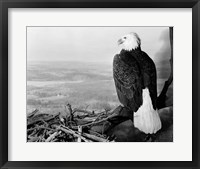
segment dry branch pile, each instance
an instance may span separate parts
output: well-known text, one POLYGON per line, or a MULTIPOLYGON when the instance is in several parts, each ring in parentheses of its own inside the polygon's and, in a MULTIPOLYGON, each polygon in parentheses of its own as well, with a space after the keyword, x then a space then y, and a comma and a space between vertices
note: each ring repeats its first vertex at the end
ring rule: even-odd
POLYGON ((27 141, 30 142, 109 142, 114 141, 114 138, 110 137, 105 134, 106 129, 110 126, 109 118, 115 117, 115 111, 108 111, 106 110, 102 112, 97 114, 93 111, 92 112, 85 110, 76 109, 76 108, 72 109, 71 105, 68 103, 65 107, 65 115, 58 113, 54 115, 46 114, 41 114, 37 109, 31 113, 27 117, 27 141))
POLYGON ((159 114, 161 119, 162 125, 162 129, 154 135, 150 137, 142 132, 135 128, 132 121, 133 117, 132 118, 133 113, 121 106, 119 106, 115 109, 110 111, 106 110, 98 114, 93 111, 81 110, 76 108, 72 109, 71 105, 67 104, 65 107, 65 114, 59 113, 53 115, 41 113, 37 110, 33 111, 32 113, 27 116, 27 141, 30 142, 136 142, 163 141, 167 142, 173 140, 173 132, 172 128, 173 122, 173 107, 167 107, 159 110, 159 114))

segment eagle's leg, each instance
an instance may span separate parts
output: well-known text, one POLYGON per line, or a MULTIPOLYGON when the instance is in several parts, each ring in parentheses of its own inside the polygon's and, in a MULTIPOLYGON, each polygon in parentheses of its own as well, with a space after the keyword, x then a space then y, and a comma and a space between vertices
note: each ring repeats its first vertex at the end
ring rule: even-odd
POLYGON ((154 142, 156 139, 156 135, 154 134, 147 134, 146 139, 145 137, 144 142, 154 142))

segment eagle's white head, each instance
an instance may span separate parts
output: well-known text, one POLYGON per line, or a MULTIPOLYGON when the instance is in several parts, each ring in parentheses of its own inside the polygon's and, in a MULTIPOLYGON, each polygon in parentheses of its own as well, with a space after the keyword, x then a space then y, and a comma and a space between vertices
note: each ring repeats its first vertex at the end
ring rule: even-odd
POLYGON ((133 50, 139 47, 140 47, 141 43, 141 41, 139 37, 136 33, 132 32, 124 36, 118 40, 118 45, 122 45, 122 49, 129 51, 133 50))

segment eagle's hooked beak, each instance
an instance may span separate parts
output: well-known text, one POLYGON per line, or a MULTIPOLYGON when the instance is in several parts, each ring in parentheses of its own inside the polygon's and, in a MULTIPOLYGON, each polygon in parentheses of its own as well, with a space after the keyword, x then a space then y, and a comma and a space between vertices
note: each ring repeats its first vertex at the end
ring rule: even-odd
POLYGON ((125 40, 119 39, 118 41, 118 45, 122 44, 124 41, 125 40))

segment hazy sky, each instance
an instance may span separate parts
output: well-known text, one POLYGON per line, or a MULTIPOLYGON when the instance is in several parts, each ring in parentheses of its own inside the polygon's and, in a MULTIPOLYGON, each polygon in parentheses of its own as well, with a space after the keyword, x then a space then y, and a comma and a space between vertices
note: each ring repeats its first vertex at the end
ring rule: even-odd
POLYGON ((75 61, 106 62, 111 63, 115 54, 119 53, 120 48, 117 44, 117 40, 121 37, 131 32, 136 32, 141 39, 141 47, 149 56, 155 60, 159 58, 158 54, 162 53, 162 51, 167 49, 167 56, 169 53, 169 32, 168 27, 27 27, 27 62, 36 61, 75 61))

